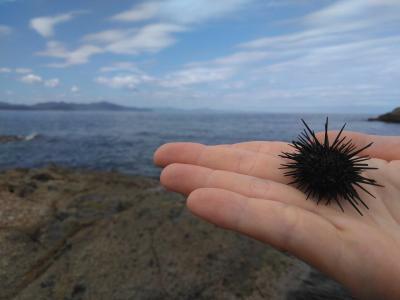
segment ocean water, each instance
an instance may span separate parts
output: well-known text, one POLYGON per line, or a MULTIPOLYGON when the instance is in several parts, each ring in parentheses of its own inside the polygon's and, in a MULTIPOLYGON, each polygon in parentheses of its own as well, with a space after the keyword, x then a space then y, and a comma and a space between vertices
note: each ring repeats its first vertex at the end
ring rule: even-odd
MULTIPOLYGON (((0 115, 0 135, 15 135, 27 137, 26 141, 0 144, 0 169, 19 167, 38 167, 53 163, 64 166, 104 170, 114 170, 137 175, 158 176, 159 171, 152 163, 152 155, 155 149, 163 143, 175 141, 188 141, 210 144, 233 143, 251 140, 275 140, 292 141, 302 129, 300 118, 304 118, 314 130, 322 130, 327 114, 281 114, 247 113, 151 112, 22 112, 2 111, 0 115)), ((366 121, 369 115, 351 114, 330 114, 330 129, 339 129, 346 121, 348 130, 385 135, 400 135, 400 124, 390 124, 366 121)))

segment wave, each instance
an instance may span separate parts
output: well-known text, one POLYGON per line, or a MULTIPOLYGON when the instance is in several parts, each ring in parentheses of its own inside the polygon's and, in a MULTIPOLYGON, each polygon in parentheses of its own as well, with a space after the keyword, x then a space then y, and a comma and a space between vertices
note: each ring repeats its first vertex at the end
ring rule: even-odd
POLYGON ((22 138, 26 141, 31 141, 39 137, 40 135, 37 133, 33 133, 31 134, 30 134, 22 138))
POLYGON ((14 135, 0 135, 0 143, 2 144, 7 143, 18 142, 31 141, 36 139, 41 136, 40 135, 36 133, 33 133, 26 136, 14 135))

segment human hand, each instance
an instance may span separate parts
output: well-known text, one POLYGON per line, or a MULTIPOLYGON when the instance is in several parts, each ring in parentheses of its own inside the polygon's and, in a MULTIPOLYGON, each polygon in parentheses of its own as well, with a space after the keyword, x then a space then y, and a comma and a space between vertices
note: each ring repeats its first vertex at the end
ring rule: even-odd
MULTIPOLYGON (((363 175, 375 180, 384 187, 366 186, 376 199, 357 188, 362 200, 371 208, 362 210, 363 216, 359 215, 347 201, 343 202, 344 214, 337 205, 325 206, 306 199, 306 195, 294 187, 286 184, 292 179, 284 176, 283 171, 278 168, 284 160, 277 155, 283 151, 294 151, 286 142, 248 142, 230 145, 207 146, 193 143, 172 143, 161 146, 154 155, 155 164, 164 168, 160 178, 161 182, 167 189, 188 195, 187 206, 196 215, 223 228, 236 231, 254 238, 280 249, 289 252, 330 276, 350 289, 354 294, 362 299, 400 299, 400 287, 398 283, 400 276, 400 138, 376 136, 350 132, 343 132, 359 148, 373 141, 375 143, 359 155, 371 155, 370 165, 379 169, 365 171, 363 175)), ((330 132, 331 137, 335 137, 336 132, 330 132)))

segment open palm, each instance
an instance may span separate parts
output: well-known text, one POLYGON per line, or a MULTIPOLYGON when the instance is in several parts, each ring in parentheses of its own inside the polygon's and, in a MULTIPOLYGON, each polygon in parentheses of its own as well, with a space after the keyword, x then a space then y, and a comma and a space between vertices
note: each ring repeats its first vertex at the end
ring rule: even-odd
POLYGON ((343 202, 344 213, 335 205, 325 206, 306 199, 306 195, 294 187, 286 184, 292 179, 283 176, 283 171, 279 169, 283 159, 278 156, 282 151, 292 151, 288 143, 278 142, 248 142, 230 145, 207 146, 193 143, 172 143, 161 146, 154 155, 155 163, 164 168, 161 177, 161 183, 168 189, 188 195, 187 205, 194 214, 221 227, 245 234, 282 250, 288 251, 345 285, 357 296, 363 299, 400 299, 400 286, 398 282, 400 275, 400 138, 373 136, 349 132, 343 133, 360 147, 372 141, 374 145, 362 153, 372 157, 368 164, 379 169, 364 172, 364 176, 374 179, 385 187, 368 186, 368 190, 377 197, 374 198, 358 188, 362 200, 368 205, 369 211, 362 207, 363 217, 348 203, 343 202))

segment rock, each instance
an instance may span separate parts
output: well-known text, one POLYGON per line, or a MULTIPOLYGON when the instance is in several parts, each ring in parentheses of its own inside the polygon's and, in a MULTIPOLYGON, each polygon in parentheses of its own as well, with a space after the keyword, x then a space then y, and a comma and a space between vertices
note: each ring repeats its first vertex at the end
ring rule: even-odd
POLYGON ((10 135, 0 135, 0 143, 6 143, 15 142, 24 141, 25 139, 25 137, 10 135))
POLYGON ((400 123, 400 107, 396 108, 391 112, 381 115, 376 118, 370 118, 367 120, 372 121, 380 121, 394 123, 400 123))
POLYGON ((327 299, 332 300, 356 300, 350 293, 339 284, 327 277, 321 273, 315 270, 311 269, 308 276, 303 280, 297 289, 289 291, 286 300, 323 300, 327 299))
POLYGON ((54 177, 47 173, 40 173, 33 175, 31 178, 31 179, 39 181, 46 182, 52 180, 54 180, 54 177))
POLYGON ((192 216, 186 209, 183 197, 163 190, 155 180, 112 173, 67 170, 53 166, 42 170, 14 170, 0 173, 0 186, 13 185, 16 189, 29 183, 36 174, 47 174, 56 180, 35 180, 36 188, 28 195, 23 197, 4 188, 0 189, 0 299, 26 300, 31 299, 49 300, 54 299, 150 299, 284 299, 291 289, 295 290, 308 275, 309 266, 254 240, 215 227, 192 216))

